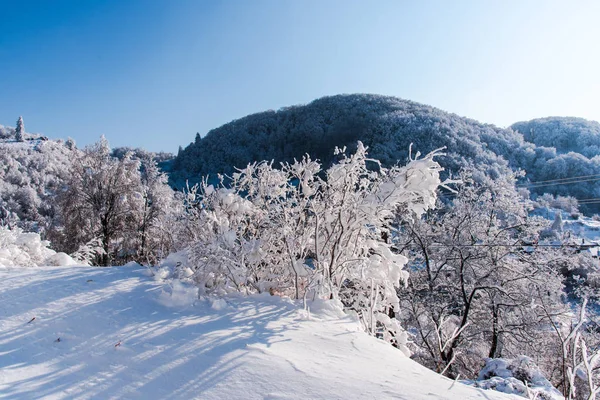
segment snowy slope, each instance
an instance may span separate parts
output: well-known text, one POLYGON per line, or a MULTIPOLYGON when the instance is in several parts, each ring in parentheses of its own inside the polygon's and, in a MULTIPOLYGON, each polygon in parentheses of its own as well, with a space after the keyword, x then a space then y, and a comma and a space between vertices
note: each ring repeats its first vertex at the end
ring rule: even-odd
POLYGON ((193 292, 180 286, 173 287, 170 294, 163 291, 163 285, 146 276, 143 269, 135 267, 104 268, 70 267, 0 268, 0 398, 38 398, 239 399, 499 399, 516 398, 455 383, 420 366, 383 342, 359 332, 353 321, 323 307, 308 314, 287 301, 274 297, 229 298, 225 301, 197 301, 192 305, 193 292))

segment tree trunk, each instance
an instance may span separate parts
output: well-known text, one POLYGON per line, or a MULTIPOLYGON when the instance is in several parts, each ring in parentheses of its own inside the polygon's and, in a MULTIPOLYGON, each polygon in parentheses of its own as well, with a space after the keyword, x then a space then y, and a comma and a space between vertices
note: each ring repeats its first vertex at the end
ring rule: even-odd
POLYGON ((492 334, 491 345, 488 357, 491 358, 495 358, 497 357, 496 353, 498 349, 499 334, 498 329, 498 311, 499 313, 498 307, 494 304, 492 304, 492 334))

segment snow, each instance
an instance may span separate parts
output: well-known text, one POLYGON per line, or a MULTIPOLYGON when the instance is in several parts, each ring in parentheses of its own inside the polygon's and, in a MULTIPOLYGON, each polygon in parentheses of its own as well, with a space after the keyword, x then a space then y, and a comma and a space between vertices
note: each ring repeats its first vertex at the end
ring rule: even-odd
POLYGON ((530 395, 535 399, 564 400, 562 394, 545 378, 540 370, 530 358, 525 356, 521 356, 515 359, 505 359, 501 358, 493 359, 487 359, 485 367, 481 370, 477 381, 467 381, 466 383, 480 388, 489 389, 494 389, 501 392, 513 394, 517 394, 523 397, 530 395))
POLYGON ((0 268, 0 370, 0 397, 23 399, 34 398, 60 399, 64 398, 217 399, 504 399, 517 397, 470 387, 440 376, 415 363, 387 344, 360 331, 358 323, 349 317, 343 317, 332 302, 313 303, 310 312, 287 300, 265 294, 250 297, 232 296, 216 300, 197 300, 194 289, 179 283, 166 284, 149 277, 145 268, 130 266, 113 268, 63 267, 0 268))
POLYGON ((65 253, 61 252, 59 252, 49 257, 45 260, 44 264, 50 266, 65 266, 78 265, 78 263, 71 257, 65 253))

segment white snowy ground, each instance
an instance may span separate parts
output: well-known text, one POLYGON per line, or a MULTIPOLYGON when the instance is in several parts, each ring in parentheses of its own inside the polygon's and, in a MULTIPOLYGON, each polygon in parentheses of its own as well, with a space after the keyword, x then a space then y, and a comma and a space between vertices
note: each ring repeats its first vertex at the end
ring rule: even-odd
POLYGON ((106 268, 48 267, 44 268, 0 268, 0 398, 31 399, 35 398, 128 399, 388 399, 496 399, 519 398, 465 386, 438 375, 420 366, 383 342, 358 331, 356 323, 346 317, 341 318, 332 310, 313 311, 310 316, 289 302, 270 296, 229 299, 225 302, 191 301, 190 292, 181 287, 175 287, 173 298, 163 292, 163 286, 146 276, 143 269, 132 267, 106 268))

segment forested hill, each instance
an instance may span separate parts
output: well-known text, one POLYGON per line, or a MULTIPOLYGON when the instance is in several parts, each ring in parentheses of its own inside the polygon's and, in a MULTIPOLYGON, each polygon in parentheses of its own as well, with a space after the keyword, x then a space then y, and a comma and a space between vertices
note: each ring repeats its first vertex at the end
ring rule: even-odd
MULTIPOLYGON (((600 124, 576 118, 550 118, 518 123, 507 129, 458 116, 427 105, 392 97, 364 94, 325 96, 306 105, 295 106, 249 115, 212 130, 202 139, 197 133, 195 141, 180 151, 172 166, 171 182, 180 187, 186 180, 197 181, 202 175, 233 172, 234 167, 244 167, 248 162, 260 160, 290 161, 307 153, 327 165, 332 161, 334 146, 347 146, 352 149, 358 139, 369 147, 370 156, 380 160, 386 166, 406 161, 411 143, 413 151, 424 153, 446 146, 446 156, 437 159, 447 170, 456 171, 463 167, 472 167, 490 177, 495 177, 511 169, 524 169, 527 173, 526 181, 533 182, 569 178, 585 175, 600 174, 600 157, 595 157, 600 140, 600 124)), ((568 184, 536 186, 532 190, 576 197, 582 199, 600 197, 599 185, 593 182, 584 184, 568 184)))
POLYGON ((510 130, 504 130, 451 114, 429 106, 401 99, 376 95, 358 94, 354 95, 340 95, 318 99, 306 105, 296 106, 249 115, 212 130, 203 138, 197 135, 195 141, 179 153, 173 166, 172 177, 178 182, 204 175, 233 171, 233 167, 244 167, 248 162, 260 160, 291 161, 307 153, 327 165, 332 161, 334 148, 345 146, 352 149, 360 139, 369 149, 370 156, 380 160, 387 166, 404 161, 408 158, 410 144, 413 143, 413 151, 424 153, 444 146, 448 146, 448 155, 439 160, 448 168, 457 169, 463 166, 472 165, 491 174, 503 173, 507 165, 506 160, 496 155, 490 148, 498 147, 494 143, 515 143, 520 146, 523 138, 510 130))

